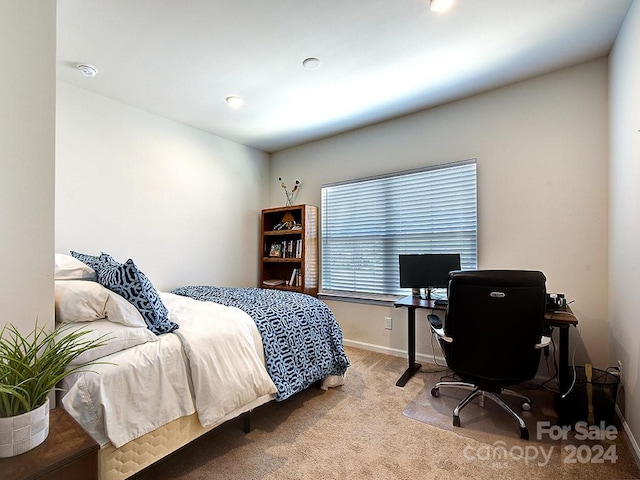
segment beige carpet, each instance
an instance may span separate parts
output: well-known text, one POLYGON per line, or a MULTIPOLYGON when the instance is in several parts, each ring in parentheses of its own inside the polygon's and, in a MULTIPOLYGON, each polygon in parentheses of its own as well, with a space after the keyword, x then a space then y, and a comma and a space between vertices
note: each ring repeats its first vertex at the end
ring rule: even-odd
MULTIPOLYGON (((522 447, 521 453, 513 447, 521 446, 516 427, 507 428, 502 438, 506 458, 490 458, 493 453, 502 453, 496 447, 492 431, 473 433, 474 421, 463 415, 461 429, 446 426, 451 418, 444 405, 429 405, 425 396, 440 374, 419 373, 403 388, 396 387, 395 382, 405 368, 406 360, 348 347, 347 352, 352 364, 344 386, 326 391, 311 388, 283 402, 265 405, 252 413, 252 430, 248 435, 242 432, 240 419, 233 420, 137 475, 138 480, 180 479, 185 480, 246 479, 398 479, 417 480, 470 478, 495 480, 528 478, 615 479, 640 478, 640 472, 621 434, 615 445, 617 461, 600 463, 567 463, 559 456, 542 466, 542 457, 533 460, 533 448, 542 446, 540 441, 522 447), (419 421, 402 414, 411 405, 436 412, 419 421)), ((444 391, 439 400, 447 401, 444 391)), ((587 458, 584 450, 581 459, 587 458)))

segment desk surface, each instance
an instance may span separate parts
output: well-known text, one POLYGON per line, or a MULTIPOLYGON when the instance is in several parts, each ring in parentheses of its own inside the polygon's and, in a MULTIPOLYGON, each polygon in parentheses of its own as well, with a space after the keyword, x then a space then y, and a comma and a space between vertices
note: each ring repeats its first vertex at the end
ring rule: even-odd
POLYGON ((448 305, 436 304, 434 299, 428 300, 422 297, 407 296, 398 300, 394 303, 394 307, 409 307, 429 309, 438 310, 446 310, 447 306, 448 305))
POLYGON ((561 311, 549 311, 545 312, 545 319, 548 324, 552 326, 562 327, 566 327, 578 324, 578 320, 568 305, 561 311))
MULTIPOLYGON (((552 326, 564 327, 565 326, 577 325, 578 321, 569 306, 566 306, 564 310, 550 311, 545 312, 545 319, 548 324, 552 326)), ((422 297, 407 296, 394 302, 394 307, 408 307, 437 310, 446 310, 447 306, 448 305, 436 304, 434 300, 428 300, 422 297)))

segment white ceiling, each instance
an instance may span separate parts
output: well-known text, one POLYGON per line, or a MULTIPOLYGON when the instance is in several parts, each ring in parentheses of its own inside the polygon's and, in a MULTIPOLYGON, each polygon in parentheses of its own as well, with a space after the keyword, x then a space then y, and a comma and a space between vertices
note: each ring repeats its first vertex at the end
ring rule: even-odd
POLYGON ((458 0, 451 12, 432 13, 426 0, 58 0, 57 57, 57 78, 90 91, 267 152, 272 152, 344 131, 402 115, 608 54, 632 0, 458 0), (100 70, 95 78, 84 77, 76 68, 77 63, 90 63, 100 70), (244 106, 233 111, 224 100, 229 95, 243 96, 244 106), (323 64, 316 70, 306 70, 301 63, 307 57, 318 57, 323 64))

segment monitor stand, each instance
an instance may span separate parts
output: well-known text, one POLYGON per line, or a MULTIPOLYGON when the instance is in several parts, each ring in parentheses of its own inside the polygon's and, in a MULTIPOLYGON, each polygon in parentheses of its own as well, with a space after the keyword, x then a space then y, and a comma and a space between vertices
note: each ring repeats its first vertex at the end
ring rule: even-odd
POLYGON ((424 289, 424 294, 420 293, 421 288, 413 288, 412 291, 412 296, 418 298, 420 298, 428 300, 432 300, 431 293, 432 288, 430 287, 424 289))

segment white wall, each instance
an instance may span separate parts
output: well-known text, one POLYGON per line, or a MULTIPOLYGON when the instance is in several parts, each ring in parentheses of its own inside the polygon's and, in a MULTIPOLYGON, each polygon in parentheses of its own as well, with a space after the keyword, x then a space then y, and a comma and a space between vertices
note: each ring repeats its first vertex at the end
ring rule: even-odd
POLYGON ((158 288, 165 291, 181 285, 194 284, 237 286, 256 286, 258 277, 259 231, 260 209, 265 207, 267 195, 265 184, 268 154, 142 111, 59 81, 57 96, 55 247, 57 252, 79 251, 96 254, 103 250, 121 261, 132 258, 158 288))
POLYGON ((614 47, 610 62, 610 133, 610 240, 609 253, 610 269, 609 310, 611 343, 611 364, 619 360, 623 362, 622 397, 618 402, 623 408, 625 418, 636 439, 640 438, 640 297, 640 187, 640 54, 640 0, 635 0, 628 14, 614 47))
POLYGON ((53 327, 53 212, 54 190, 55 88, 56 0, 24 0, 0 3, 0 70, 2 77, 0 92, 0 229, 0 305, 2 309, 0 327, 11 322, 24 334, 28 333, 37 321, 39 326, 53 327))
MULTIPOLYGON (((324 183, 473 158, 478 160, 479 268, 511 268, 540 269, 547 275, 547 291, 564 293, 576 302, 571 305, 580 322, 580 335, 572 331, 572 346, 577 346, 577 361, 583 361, 588 356, 596 367, 608 367, 607 284, 607 60, 600 59, 416 114, 273 154, 271 172, 271 204, 280 206, 285 198, 276 180, 279 175, 289 181, 298 178, 302 183, 297 202, 316 204, 320 203, 320 186, 324 183)), ((406 351, 406 311, 386 307, 328 301, 343 328, 346 339, 395 351, 406 351), (384 316, 394 317, 394 330, 384 330, 384 316)), ((418 353, 432 354, 425 317, 418 318, 418 353)))

